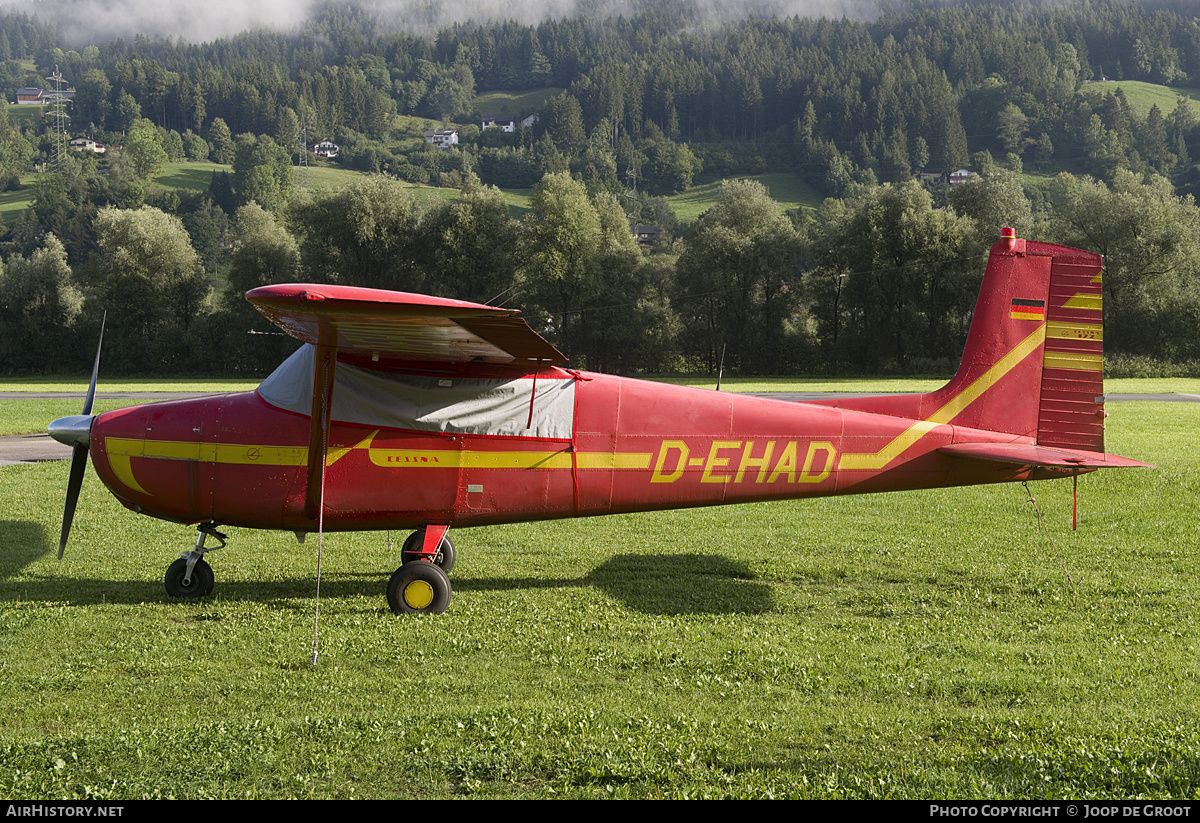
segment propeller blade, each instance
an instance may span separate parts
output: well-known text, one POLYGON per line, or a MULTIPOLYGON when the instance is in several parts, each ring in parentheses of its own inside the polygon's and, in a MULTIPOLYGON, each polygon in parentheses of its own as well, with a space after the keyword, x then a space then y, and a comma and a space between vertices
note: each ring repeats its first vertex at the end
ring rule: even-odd
POLYGON ((59 561, 63 558, 86 468, 89 447, 88 436, 90 429, 92 412, 98 379, 98 372, 106 315, 106 311, 102 318, 100 335, 90 383, 81 415, 74 418, 66 418, 51 425, 51 433, 58 441, 72 443, 72 456, 58 552, 59 561), (55 431, 56 424, 75 424, 71 426, 62 426, 63 431, 55 431))
POLYGON ((58 553, 58 559, 62 560, 73 519, 86 467, 89 446, 85 443, 74 443, 73 451, 63 517, 62 528, 58 553))
POLYGON ((98 370, 104 330, 106 319, 106 311, 102 316, 102 321, 99 339, 90 385, 81 414, 90 416, 95 396, 98 377, 98 370))

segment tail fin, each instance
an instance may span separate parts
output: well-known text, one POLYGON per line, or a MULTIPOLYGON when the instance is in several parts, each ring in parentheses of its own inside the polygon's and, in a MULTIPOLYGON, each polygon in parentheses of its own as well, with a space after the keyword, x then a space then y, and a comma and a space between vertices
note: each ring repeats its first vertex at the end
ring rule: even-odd
POLYGON ((1061 246, 1017 239, 1012 229, 1004 229, 1002 239, 992 247, 959 370, 944 388, 924 395, 885 396, 816 402, 843 408, 946 423, 1034 438, 1038 445, 1103 453, 1103 357, 1101 259, 1097 254, 1061 246))

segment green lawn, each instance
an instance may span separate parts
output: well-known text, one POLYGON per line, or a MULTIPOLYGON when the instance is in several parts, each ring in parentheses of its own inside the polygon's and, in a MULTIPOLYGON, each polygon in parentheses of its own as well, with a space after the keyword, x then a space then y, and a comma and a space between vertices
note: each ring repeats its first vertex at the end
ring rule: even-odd
POLYGON ((330 165, 310 166, 307 171, 298 167, 294 169, 294 186, 298 188, 305 186, 305 175, 308 174, 308 185, 314 193, 322 191, 337 191, 350 185, 364 177, 364 173, 354 170, 342 168, 330 165))
POLYGON ((209 189, 213 174, 217 172, 232 172, 232 166, 208 162, 185 161, 166 164, 161 172, 154 177, 154 182, 166 189, 177 190, 186 190, 203 192, 209 189))
POLYGON ((1164 118, 1176 109, 1178 97, 1185 96, 1196 102, 1200 102, 1200 89, 1171 87, 1139 81, 1111 81, 1089 84, 1081 88, 1081 94, 1104 96, 1120 88, 1129 102, 1138 112, 1140 116, 1145 117, 1153 105, 1157 105, 1164 118))
POLYGON ((44 114, 51 109, 46 105, 19 105, 11 104, 7 106, 8 121, 15 127, 31 127, 36 128, 40 123, 44 114))
POLYGON ((34 195, 32 187, 37 177, 34 173, 28 173, 21 176, 19 189, 11 191, 0 192, 0 217, 7 225, 11 226, 21 214, 32 206, 34 195))
POLYGON ((433 120, 427 118, 397 114, 393 122, 393 128, 414 139, 423 139, 423 132, 427 130, 442 128, 442 122, 433 120))
POLYGON ((510 114, 514 116, 541 109, 547 100, 561 93, 565 90, 554 86, 520 92, 495 91, 477 95, 472 103, 473 110, 481 115, 510 114))
POLYGON ((1200 562, 1195 524, 1200 516, 1200 405, 1179 403, 1123 403, 1110 406, 1110 448, 1159 465, 1159 469, 1101 472, 1080 481, 1080 528, 1072 533, 1070 481, 1030 484, 1051 537, 1047 538, 1019 484, 788 502, 460 530, 452 607, 436 619, 395 619, 384 605, 383 584, 399 560, 382 533, 328 535, 323 545, 318 664, 310 665, 314 631, 316 540, 299 546, 291 535, 231 529, 229 546, 210 556, 218 579, 213 597, 191 602, 168 601, 160 583, 165 566, 193 543, 194 530, 136 515, 120 506, 88 472, 65 561, 55 559, 66 463, 0 467, 0 796, 33 799, 173 797, 454 797, 1197 798, 1200 794, 1200 562))
MULTIPOLYGON (((195 191, 207 191, 213 174, 217 172, 232 172, 232 166, 203 161, 169 163, 155 178, 156 183, 167 189, 183 189, 195 191)), ((309 187, 315 192, 323 190, 335 191, 350 185, 365 175, 361 172, 330 166, 310 166, 306 171, 298 167, 293 167, 293 182, 296 187, 303 187, 307 173, 309 187)))
MULTIPOLYGON (((814 208, 820 205, 822 198, 813 188, 791 173, 770 173, 736 178, 756 180, 766 186, 771 197, 779 204, 781 212, 804 207, 814 208)), ((717 203, 721 180, 692 188, 685 192, 668 198, 677 218, 684 222, 691 222, 717 203)))
POLYGON ((501 191, 505 200, 509 207, 509 211, 513 218, 520 220, 531 210, 532 189, 502 189, 501 191))

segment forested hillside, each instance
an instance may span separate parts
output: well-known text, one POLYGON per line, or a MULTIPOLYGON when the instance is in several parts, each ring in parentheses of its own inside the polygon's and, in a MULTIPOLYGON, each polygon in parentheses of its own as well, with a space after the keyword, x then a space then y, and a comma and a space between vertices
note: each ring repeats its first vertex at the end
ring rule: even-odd
POLYGON ((44 87, 56 67, 73 91, 65 133, 111 147, 103 154, 63 151, 53 105, 31 118, 14 106, 0 114, 0 186, 31 195, 32 208, 10 221, 0 285, 0 367, 12 375, 80 367, 105 309, 116 332, 107 367, 114 372, 259 372, 277 360, 285 341, 245 332, 263 328, 239 295, 259 283, 309 279, 417 291, 518 306, 581 367, 627 372, 713 370, 723 349, 727 369, 746 373, 948 371, 959 354, 988 246, 1006 224, 1028 237, 1078 245, 1106 254, 1107 346, 1127 368, 1186 371, 1200 358, 1200 215, 1190 195, 1199 186, 1200 126, 1187 92, 1200 82, 1200 25, 1174 11, 1137 4, 1092 0, 1068 4, 998 2, 952 7, 912 3, 870 21, 791 18, 708 24, 684 2, 648 3, 631 17, 461 24, 424 36, 390 29, 361 8, 332 4, 293 32, 254 31, 206 44, 144 38, 68 44, 55 27, 17 12, 0 16, 0 92, 11 102, 20 88, 44 87), (784 214, 760 185, 732 179, 713 207, 691 224, 678 223, 666 198, 700 182, 769 172, 794 174, 829 199, 817 210, 784 214), (340 192, 309 190, 294 170, 301 157, 373 174, 340 192), (207 191, 183 192, 154 182, 165 163, 186 158, 215 164, 207 191), (1108 79, 1145 81, 1179 92, 1142 112, 1108 79), (534 189, 530 214, 516 221, 494 186, 534 189), (511 133, 481 128, 483 115, 538 116, 511 133), (630 229, 638 223, 665 229, 653 249, 639 248, 630 229), (431 127, 456 130, 459 143, 443 151, 421 137, 431 127), (405 183, 460 189, 454 199, 419 199, 405 183), (323 162, 308 152, 322 138, 339 144, 338 158, 323 162), (944 181, 959 167, 977 175, 953 190, 944 181))

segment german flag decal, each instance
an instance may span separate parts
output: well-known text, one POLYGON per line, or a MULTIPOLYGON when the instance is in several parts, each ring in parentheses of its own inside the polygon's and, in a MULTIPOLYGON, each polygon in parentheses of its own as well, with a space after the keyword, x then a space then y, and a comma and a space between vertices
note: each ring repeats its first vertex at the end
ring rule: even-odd
POLYGON ((1034 320, 1041 321, 1045 319, 1045 300, 1037 300, 1013 298, 1011 304, 1010 319, 1034 320))

